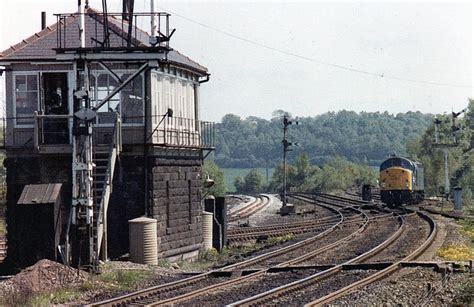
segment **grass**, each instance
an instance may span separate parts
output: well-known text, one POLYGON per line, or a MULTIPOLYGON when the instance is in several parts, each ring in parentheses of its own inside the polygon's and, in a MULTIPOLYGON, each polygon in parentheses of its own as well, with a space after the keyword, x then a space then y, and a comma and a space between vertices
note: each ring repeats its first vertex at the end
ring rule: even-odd
MULTIPOLYGON (((226 185, 228 192, 233 193, 236 191, 234 184, 234 182, 235 178, 239 176, 244 177, 253 169, 251 168, 222 168, 220 169, 224 172, 224 176, 226 185)), ((263 182, 268 185, 267 179, 266 168, 255 168, 263 177, 264 178, 263 182)), ((273 168, 268 168, 268 180, 271 180, 271 178, 275 169, 273 168)))
POLYGON ((471 241, 471 246, 474 242, 474 220, 470 219, 461 219, 463 220, 459 220, 458 222, 463 228, 464 233, 468 236, 471 241))
POLYGON ((81 291, 76 288, 69 287, 65 288, 61 288, 53 291, 49 291, 37 294, 32 296, 28 302, 28 305, 35 306, 49 306, 52 304, 63 304, 68 302, 72 300, 79 299, 81 295, 81 291))
POLYGON ((150 278, 153 273, 148 270, 140 270, 121 270, 106 272, 99 275, 95 277, 98 281, 105 284, 109 289, 126 290, 130 290, 142 283, 149 278, 150 278))

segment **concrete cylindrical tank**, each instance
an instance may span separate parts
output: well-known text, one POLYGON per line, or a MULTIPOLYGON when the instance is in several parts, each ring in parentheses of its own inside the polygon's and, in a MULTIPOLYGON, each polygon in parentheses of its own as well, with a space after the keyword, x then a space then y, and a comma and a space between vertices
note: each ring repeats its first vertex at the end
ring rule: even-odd
POLYGON ((202 219, 203 223, 202 227, 203 231, 203 249, 206 250, 211 249, 213 246, 213 228, 212 230, 213 224, 213 213, 207 212, 203 212, 202 215, 202 219))
POLYGON ((136 263, 158 265, 157 227, 157 220, 155 219, 144 217, 140 217, 128 221, 129 223, 129 231, 130 253, 130 261, 136 263))

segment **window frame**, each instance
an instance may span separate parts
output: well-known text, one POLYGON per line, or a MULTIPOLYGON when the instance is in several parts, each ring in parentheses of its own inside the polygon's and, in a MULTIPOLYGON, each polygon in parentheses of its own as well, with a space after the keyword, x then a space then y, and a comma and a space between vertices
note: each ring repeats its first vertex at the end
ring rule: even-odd
MULTIPOLYGON (((145 106, 146 94, 145 73, 142 73, 138 76, 142 78, 142 84, 141 88, 142 96, 142 121, 139 123, 128 123, 124 122, 122 118, 122 126, 129 127, 143 127, 145 124, 145 112, 146 104, 145 106)), ((90 72, 90 75, 94 76, 94 84, 90 86, 94 89, 93 90, 94 100, 92 100, 93 106, 97 105, 98 101, 98 82, 99 76, 103 74, 108 76, 108 84, 107 88, 111 87, 110 86, 110 78, 114 79, 113 75, 105 70, 94 70, 90 72)), ((99 115, 98 113, 94 125, 96 127, 113 127, 115 123, 99 123, 99 115)), ((133 72, 126 70, 116 70, 115 72, 120 78, 125 74, 132 74, 133 72)), ((121 117, 123 116, 122 111, 122 107, 123 107, 120 95, 122 94, 123 89, 113 97, 119 96, 120 114, 121 117)))
MULTIPOLYGON (((17 95, 16 86, 17 82, 16 80, 17 76, 26 76, 25 82, 27 87, 27 76, 36 76, 37 89, 36 90, 36 107, 35 111, 39 111, 41 95, 41 83, 40 81, 41 77, 39 71, 16 71, 18 72, 13 72, 12 77, 12 81, 13 103, 13 108, 14 128, 34 128, 34 118, 31 124, 26 124, 18 123, 17 110, 17 95)), ((25 93, 29 93, 28 86, 25 93)))

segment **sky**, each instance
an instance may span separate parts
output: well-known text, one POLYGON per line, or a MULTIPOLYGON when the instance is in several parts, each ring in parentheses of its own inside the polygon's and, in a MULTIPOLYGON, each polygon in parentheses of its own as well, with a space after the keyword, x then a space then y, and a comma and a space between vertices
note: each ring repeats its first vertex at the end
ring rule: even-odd
MULTIPOLYGON (((473 97, 473 5, 469 2, 381 2, 241 1, 174 1, 156 0, 158 7, 172 14, 171 27, 177 29, 171 41, 172 47, 208 68, 211 74, 210 81, 201 85, 201 113, 204 120, 219 121, 224 114, 232 113, 242 117, 253 116, 270 118, 275 110, 282 109, 296 116, 313 116, 330 111, 348 110, 369 112, 386 111, 393 113, 416 111, 427 113, 441 113, 466 108, 469 97, 473 97)), ((40 30, 40 11, 47 11, 48 25, 56 22, 53 14, 76 11, 77 0, 46 0, 40 1, 0 0, 0 49, 3 50, 40 30)), ((151 0, 135 0, 135 11, 148 11, 151 0)), ((121 11, 121 0, 108 0, 108 11, 121 11)), ((90 0, 91 6, 101 9, 101 0, 90 0)), ((148 30, 149 24, 143 20, 143 29, 148 30)))

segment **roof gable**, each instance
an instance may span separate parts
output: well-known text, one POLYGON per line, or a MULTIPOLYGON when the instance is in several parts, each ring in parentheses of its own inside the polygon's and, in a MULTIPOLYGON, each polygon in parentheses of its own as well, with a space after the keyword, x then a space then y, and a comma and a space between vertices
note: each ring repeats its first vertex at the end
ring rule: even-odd
MULTIPOLYGON (((56 60, 56 51, 52 48, 56 48, 58 36, 58 24, 55 23, 5 50, 0 53, 0 62, 5 61, 17 61, 56 60)), ((109 37, 110 46, 122 46, 127 36, 128 22, 109 16, 108 20, 110 36, 109 37)), ((79 19, 73 15, 65 19, 65 35, 66 39, 65 43, 65 47, 72 48, 80 46, 79 37, 79 29, 75 24, 79 19)), ((175 50, 171 50, 168 54, 168 61, 179 66, 185 66, 203 73, 207 73, 207 68, 194 61, 175 50)), ((96 40, 103 40, 103 27, 97 27, 97 24, 103 25, 102 21, 97 20, 98 16, 86 15, 85 20, 85 33, 93 33, 96 40)), ((144 31, 138 28, 134 28, 132 36, 132 44, 136 46, 148 46, 148 39, 149 35, 144 31)), ((86 47, 95 47, 98 43, 89 36, 86 39, 86 47)), ((89 8, 86 13, 99 13, 99 11, 89 8)))

